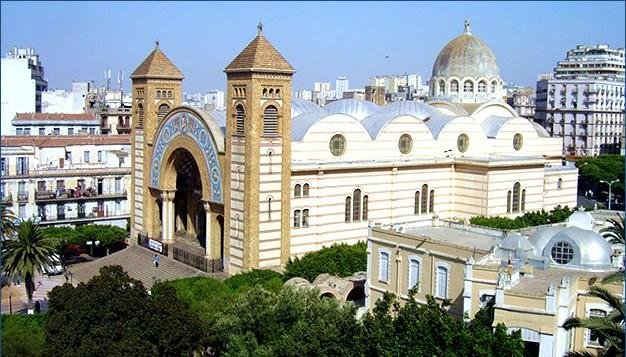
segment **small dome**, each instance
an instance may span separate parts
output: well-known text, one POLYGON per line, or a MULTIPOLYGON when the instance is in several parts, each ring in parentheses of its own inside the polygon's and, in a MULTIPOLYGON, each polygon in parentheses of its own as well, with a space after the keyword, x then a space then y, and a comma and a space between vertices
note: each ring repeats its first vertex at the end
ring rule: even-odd
POLYGON ((495 56, 489 47, 488 47, 478 38, 472 35, 469 29, 469 22, 466 22, 465 28, 465 32, 448 43, 440 52, 433 66, 432 75, 433 78, 443 77, 447 78, 455 76, 461 79, 468 76, 476 79, 484 77, 488 79, 500 78, 500 73, 495 56))
POLYGON ((383 112, 383 108, 371 102, 363 100, 353 99, 344 99, 329 103, 322 109, 331 114, 344 114, 349 115, 360 121, 370 115, 383 112))
POLYGON ((592 230, 595 223, 595 221, 589 212, 579 211, 575 211, 568 219, 566 225, 568 226, 572 226, 587 230, 592 230))

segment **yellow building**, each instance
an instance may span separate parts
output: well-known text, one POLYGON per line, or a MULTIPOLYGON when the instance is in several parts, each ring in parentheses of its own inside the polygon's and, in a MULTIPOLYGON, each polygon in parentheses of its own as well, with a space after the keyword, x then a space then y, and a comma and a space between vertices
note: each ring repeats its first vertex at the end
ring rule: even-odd
POLYGON ((515 216, 525 212, 576 204, 577 168, 563 164, 561 156, 562 139, 549 137, 544 129, 518 116, 513 109, 497 97, 501 82, 494 54, 469 32, 469 24, 464 33, 443 49, 433 68, 433 78, 449 87, 457 80, 467 84, 467 91, 443 89, 427 103, 403 102, 382 106, 362 100, 343 99, 322 107, 293 97, 291 83, 294 70, 261 32, 226 66, 226 112, 205 112, 180 105, 183 75, 158 46, 131 75, 133 86, 133 139, 132 236, 140 243, 204 270, 223 270, 231 274, 245 269, 279 267, 289 259, 338 242, 352 243, 365 240, 370 222, 391 223, 409 221, 430 222, 434 219, 463 219, 477 215, 498 215, 515 216), (485 88, 480 70, 488 70, 489 86, 485 88))
MULTIPOLYGON (((588 295, 589 287, 616 267, 619 260, 606 240, 594 231, 588 213, 575 212, 565 225, 539 228, 530 234, 510 233, 442 221, 429 226, 411 223, 372 227, 368 240, 368 285, 366 289, 368 308, 372 308, 385 291, 394 292, 403 302, 408 299, 409 289, 416 288, 416 301, 426 303, 426 295, 433 295, 438 301, 451 300, 450 313, 460 317, 472 317, 489 302, 494 302, 494 324, 502 322, 512 331, 520 330, 528 352, 540 356, 562 356, 568 351, 585 349, 595 354, 601 349, 598 339, 583 329, 565 331, 561 326, 566 319, 573 316, 586 317, 610 313, 610 307, 601 300, 588 295)), ((606 286, 613 293, 622 295, 623 285, 613 284, 606 286)))

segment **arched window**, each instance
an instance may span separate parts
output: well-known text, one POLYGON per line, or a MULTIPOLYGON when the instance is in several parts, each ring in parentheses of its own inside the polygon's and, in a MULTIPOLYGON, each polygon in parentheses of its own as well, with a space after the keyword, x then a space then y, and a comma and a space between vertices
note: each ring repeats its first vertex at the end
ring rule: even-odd
POLYGON ((450 84, 450 92, 453 93, 458 93, 459 89, 459 82, 455 80, 452 80, 450 84))
POLYGON ((495 81, 492 81, 491 86, 491 94, 495 94, 497 85, 497 81, 493 80, 495 81))
POLYGON ((262 92, 262 96, 265 97, 267 97, 267 88, 263 88, 262 92))
POLYGON ((245 113, 244 109, 242 105, 237 105, 236 110, 236 135, 239 136, 243 136, 244 134, 245 113))
POLYGON ((509 190, 507 193, 507 213, 511 213, 511 206, 512 196, 512 192, 509 190))
POLYGON ((558 190, 562 189, 563 180, 560 177, 557 182, 557 189, 560 189, 558 190))
POLYGON ((418 259, 416 258, 411 258, 409 261, 409 278, 408 289, 411 289, 415 287, 419 288, 420 267, 420 263, 418 259))
POLYGON ((268 208, 268 221, 271 221, 272 217, 271 219, 272 208, 271 206, 272 200, 272 199, 270 196, 267 200, 268 208))
POLYGON ((138 107, 137 111, 138 115, 137 126, 139 128, 143 128, 144 120, 144 113, 143 104, 141 103, 139 103, 137 107, 138 107))
POLYGON ((482 80, 478 83, 478 92, 481 93, 486 93, 487 88, 487 84, 486 81, 482 80))
POLYGON ((350 223, 351 221, 351 209, 352 205, 351 202, 351 197, 347 196, 345 200, 345 221, 346 223, 350 223))
POLYGON ((513 188, 512 209, 513 213, 518 213, 520 209, 520 196, 521 186, 519 182, 516 182, 513 187, 513 188))
POLYGON ((168 99, 172 99, 173 98, 172 91, 168 91, 168 95, 167 93, 168 99))
POLYGON ((389 253, 384 251, 379 251, 379 281, 386 282, 390 281, 389 280, 389 253))
POLYGON ((368 220, 368 195, 364 195, 363 197, 363 201, 362 218, 364 221, 368 220))
POLYGON ((361 215, 361 191, 360 189, 356 189, 353 194, 353 203, 352 220, 355 221, 360 221, 361 215))
POLYGON ((445 82, 444 80, 440 80, 439 83, 439 94, 443 95, 444 93, 445 95, 445 82))
POLYGON ((466 80, 464 83, 464 92, 467 93, 472 93, 474 91, 474 87, 473 82, 469 81, 471 80, 466 80))
POLYGON ((309 224, 309 211, 308 209, 304 209, 302 212, 302 228, 308 228, 309 224))
POLYGON ((170 110, 170 107, 166 104, 161 104, 158 108, 158 116, 159 122, 163 120, 166 115, 170 110))
POLYGON ((429 213, 433 213, 434 211, 434 201, 435 195, 434 190, 432 190, 430 191, 429 204, 429 213))
POLYGON ((294 188, 294 197, 300 197, 301 195, 301 186, 300 184, 296 184, 294 188))
POLYGON ((310 187, 308 183, 305 183, 302 187, 302 196, 304 197, 308 197, 309 195, 309 189, 310 187))
POLYGON ((449 268, 440 264, 437 268, 437 286, 436 293, 437 297, 444 299, 448 298, 448 282, 449 268))
POLYGON ((523 189, 521 195, 521 211, 524 212, 525 212, 526 208, 525 207, 526 195, 526 191, 527 190, 523 189))
POLYGON ((423 213, 427 213, 428 203, 428 185, 424 184, 421 191, 422 192, 421 203, 421 209, 420 211, 423 215, 423 213))
POLYGON ((300 210, 296 210, 294 211, 293 222, 293 227, 296 228, 300 228, 300 216, 301 212, 300 210))
POLYGON ((277 108, 271 105, 265 109, 263 117, 263 132, 264 136, 274 136, 278 135, 278 115, 277 108))
POLYGON ((420 191, 416 191, 415 193, 414 206, 414 214, 417 215, 419 214, 420 202, 420 191))
POLYGON ((156 97, 157 99, 161 99, 161 92, 160 90, 156 92, 156 97))
POLYGON ((274 94, 274 90, 275 89, 271 88, 269 90, 269 95, 271 98, 274 94))

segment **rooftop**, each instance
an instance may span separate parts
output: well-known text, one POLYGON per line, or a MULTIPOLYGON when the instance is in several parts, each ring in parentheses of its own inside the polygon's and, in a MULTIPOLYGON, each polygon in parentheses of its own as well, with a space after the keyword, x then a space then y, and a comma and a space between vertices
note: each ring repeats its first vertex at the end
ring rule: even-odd
POLYGON ((95 113, 74 113, 76 114, 68 113, 16 113, 14 121, 52 121, 59 120, 57 121, 78 120, 97 120, 95 113))
POLYGON ((588 280, 593 277, 598 281, 611 272, 593 272, 584 270, 568 269, 552 267, 544 270, 540 269, 534 269, 533 274, 528 276, 521 276, 519 282, 512 287, 510 291, 514 293, 519 294, 543 297, 551 284, 558 286, 563 278, 567 277, 571 279, 569 283, 573 283, 573 278, 580 278, 588 280))
POLYGON ((403 232, 404 234, 416 236, 422 238, 429 238, 441 242, 485 251, 489 251, 497 244, 497 240, 493 237, 491 237, 469 231, 456 229, 448 227, 418 227, 416 228, 409 228, 403 232))
POLYGON ((254 71, 266 71, 273 72, 294 73, 295 71, 291 65, 286 60, 263 35, 261 29, 258 35, 241 51, 225 69, 225 72, 254 71))
POLYGON ((156 47, 135 70, 130 77, 133 78, 138 78, 155 77, 160 78, 183 79, 183 74, 167 57, 160 49, 157 43, 156 47))
POLYGON ((40 148, 49 147, 63 147, 75 145, 125 145, 123 144, 130 145, 131 142, 130 135, 112 135, 108 136, 102 135, 65 135, 61 136, 1 136, 1 146, 4 148, 10 147, 31 146, 36 146, 40 148))

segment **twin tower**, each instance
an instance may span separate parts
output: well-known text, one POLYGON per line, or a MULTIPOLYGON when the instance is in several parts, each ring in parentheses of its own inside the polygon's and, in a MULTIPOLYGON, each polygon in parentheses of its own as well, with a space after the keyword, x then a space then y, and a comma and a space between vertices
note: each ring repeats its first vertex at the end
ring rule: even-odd
POLYGON ((132 140, 132 155, 131 236, 142 244, 158 250, 161 243, 184 250, 194 244, 176 244, 185 240, 197 244, 192 253, 202 249, 211 268, 221 268, 231 274, 245 269, 278 266, 285 263, 290 255, 291 101, 293 68, 263 35, 260 27, 259 33, 224 70, 227 76, 225 134, 209 114, 181 105, 183 75, 157 47, 132 74, 134 130, 132 140))

